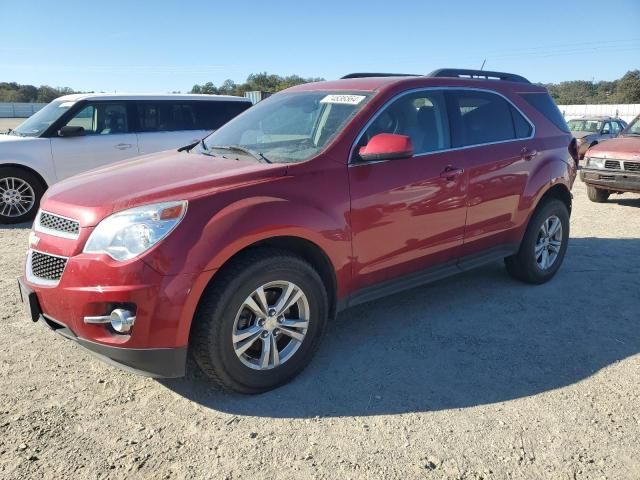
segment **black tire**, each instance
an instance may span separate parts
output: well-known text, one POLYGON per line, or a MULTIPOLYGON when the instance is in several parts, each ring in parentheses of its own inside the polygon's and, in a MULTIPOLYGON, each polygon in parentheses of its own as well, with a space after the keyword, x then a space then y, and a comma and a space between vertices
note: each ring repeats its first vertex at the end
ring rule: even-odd
POLYGON ((518 253, 505 259, 506 269, 511 276, 526 283, 541 284, 551 280, 562 264, 567 248, 570 230, 569 213, 565 203, 556 199, 551 199, 538 207, 529 223, 518 253), (536 245, 543 222, 554 216, 560 220, 562 228, 562 239, 558 254, 553 263, 547 269, 542 269, 538 263, 535 252, 536 245))
POLYGON ((600 189, 590 185, 587 185, 587 194, 590 201, 597 203, 606 203, 609 198, 610 192, 606 190, 600 189))
POLYGON ((307 366, 318 347, 327 322, 328 312, 328 299, 326 289, 319 275, 311 265, 302 258, 277 249, 258 248, 249 251, 226 266, 206 289, 195 314, 190 337, 190 351, 196 362, 205 374, 224 388, 241 393, 254 394, 270 390, 288 382, 307 366), (285 363, 268 370, 255 370, 245 365, 235 353, 232 336, 236 315, 249 295, 262 285, 280 280, 295 283, 304 293, 309 305, 309 324, 303 341, 293 355, 285 363))
MULTIPOLYGON (((38 177, 29 171, 16 167, 0 167, 0 224, 16 224, 31 221, 35 216, 38 210, 41 198, 45 191, 46 187, 38 177), (13 207, 8 203, 10 199, 4 195, 6 191, 9 196, 15 189, 11 187, 16 185, 14 178, 24 183, 21 185, 28 185, 27 193, 29 198, 33 198, 33 202, 28 210, 21 214, 15 210, 18 207, 13 207)), ((21 208, 26 208, 23 203, 21 208)))

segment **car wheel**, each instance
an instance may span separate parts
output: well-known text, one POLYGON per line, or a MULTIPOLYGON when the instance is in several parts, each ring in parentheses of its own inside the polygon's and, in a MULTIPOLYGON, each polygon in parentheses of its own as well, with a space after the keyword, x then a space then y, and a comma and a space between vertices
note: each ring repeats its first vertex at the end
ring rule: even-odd
POLYGON ((0 224, 15 224, 29 221, 33 219, 38 209, 39 203, 45 189, 41 181, 33 174, 28 171, 13 167, 2 167, 0 170, 0 224))
POLYGON ((509 274, 515 278, 527 283, 540 284, 548 281, 556 274, 562 263, 565 255, 569 237, 569 213, 566 205, 561 200, 550 200, 539 208, 534 214, 529 223, 518 253, 505 259, 506 268, 509 274))
POLYGON ((609 191, 597 188, 587 184, 587 194, 589 199, 593 202, 599 203, 603 203, 607 201, 610 195, 609 191))
POLYGON ((318 346, 327 321, 328 305, 326 289, 319 275, 310 264, 300 257, 269 248, 258 248, 242 256, 223 268, 219 275, 206 290, 194 318, 190 341, 192 355, 205 374, 223 387, 241 393, 259 393, 272 389, 289 381, 309 363, 318 346))

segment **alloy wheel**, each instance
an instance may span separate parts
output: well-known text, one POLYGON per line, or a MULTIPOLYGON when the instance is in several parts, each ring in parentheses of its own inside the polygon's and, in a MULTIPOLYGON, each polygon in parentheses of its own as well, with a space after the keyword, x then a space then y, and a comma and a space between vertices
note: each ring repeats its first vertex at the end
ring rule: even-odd
POLYGON ((286 281, 274 281, 261 286, 249 295, 242 304, 235 318, 232 335, 233 348, 237 356, 244 365, 255 370, 267 370, 275 368, 287 362, 301 346, 305 338, 309 324, 310 310, 306 295, 296 284, 286 281))
POLYGON ((34 207, 35 201, 35 193, 32 186, 22 179, 15 177, 5 177, 0 179, 0 216, 15 218, 27 214, 34 207))
POLYGON ((538 267, 542 270, 547 270, 556 262, 562 245, 563 235, 562 223, 558 217, 554 215, 546 219, 541 225, 536 242, 534 254, 538 267))

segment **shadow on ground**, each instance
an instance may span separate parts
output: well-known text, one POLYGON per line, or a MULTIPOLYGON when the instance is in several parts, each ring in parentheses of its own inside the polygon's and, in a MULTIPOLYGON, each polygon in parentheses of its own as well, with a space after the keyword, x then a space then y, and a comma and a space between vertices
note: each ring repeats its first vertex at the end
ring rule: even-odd
POLYGON ((193 364, 186 379, 161 380, 166 387, 206 407, 239 415, 293 418, 303 417, 377 415, 468 407, 530 396, 574 384, 603 368, 640 352, 640 291, 637 287, 637 276, 640 269, 640 239, 572 238, 564 266, 553 281, 541 286, 529 286, 510 280, 499 262, 430 286, 422 287, 344 311, 330 327, 321 348, 309 367, 291 383, 274 391, 257 396, 244 396, 226 393, 212 387, 193 364))

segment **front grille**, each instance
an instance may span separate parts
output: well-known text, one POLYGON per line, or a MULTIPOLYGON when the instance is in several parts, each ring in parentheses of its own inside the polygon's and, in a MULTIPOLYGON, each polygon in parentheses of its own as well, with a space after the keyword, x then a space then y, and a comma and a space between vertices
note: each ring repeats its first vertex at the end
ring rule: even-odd
POLYGON ((42 211, 39 218, 39 223, 40 227, 47 229, 72 235, 78 235, 79 231, 79 222, 46 212, 42 211))
POLYGON ((34 277, 45 280, 58 281, 61 277, 67 262, 67 259, 63 257, 54 256, 35 251, 31 251, 31 272, 34 277))
POLYGON ((620 162, 621 161, 615 160, 606 160, 604 164, 605 168, 608 169, 612 169, 619 170, 621 169, 620 162))
POLYGON ((624 169, 627 171, 640 172, 640 162, 624 162, 624 169))

